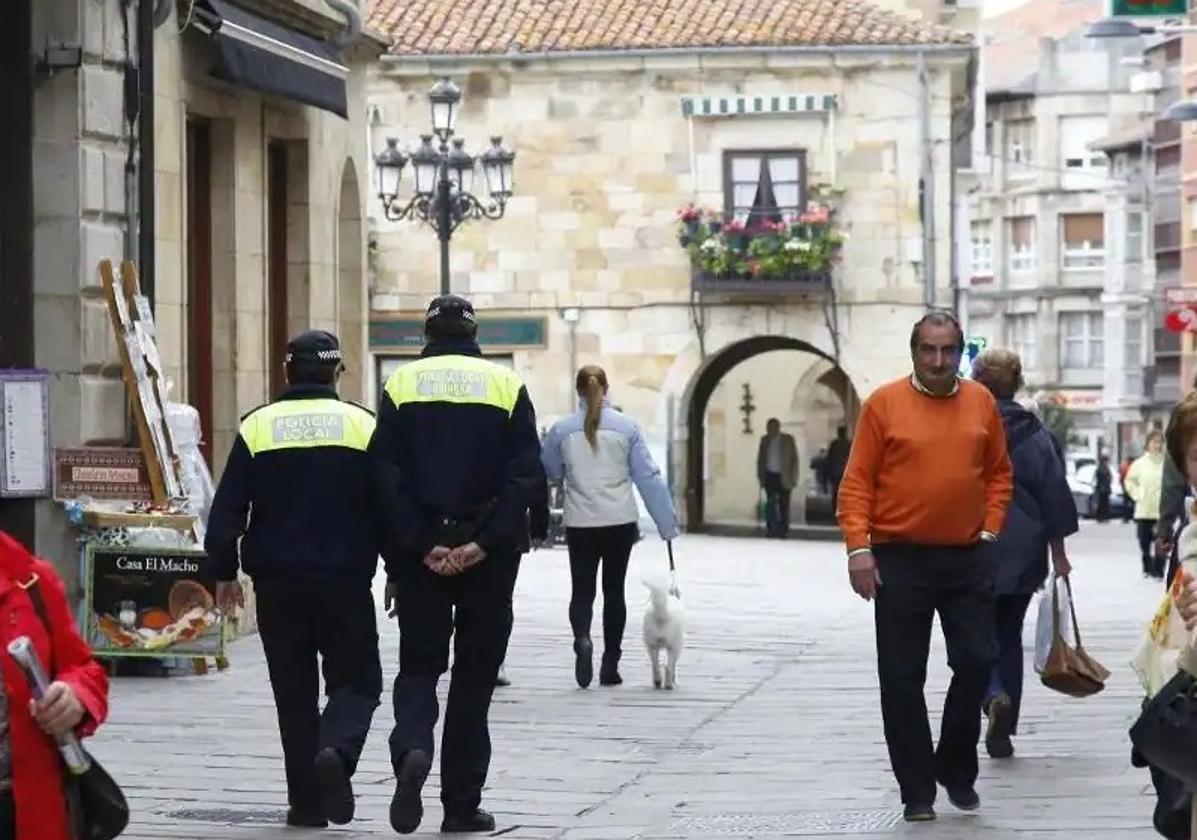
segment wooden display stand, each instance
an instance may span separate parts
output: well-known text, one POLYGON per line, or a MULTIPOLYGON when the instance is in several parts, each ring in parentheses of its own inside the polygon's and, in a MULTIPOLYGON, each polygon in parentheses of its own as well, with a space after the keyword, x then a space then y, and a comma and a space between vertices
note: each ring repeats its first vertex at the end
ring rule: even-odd
MULTIPOLYGON (((163 367, 156 340, 156 331, 151 304, 141 291, 136 268, 131 261, 122 262, 119 280, 110 260, 103 260, 99 265, 100 278, 114 331, 122 366, 122 375, 138 434, 139 443, 147 465, 154 505, 164 505, 186 497, 179 456, 173 433, 167 421, 163 367)), ((159 527, 196 534, 197 516, 175 514, 90 512, 85 514, 85 521, 98 527, 159 527)), ((207 674, 208 664, 206 658, 191 658, 197 674, 207 674)), ((229 666, 226 657, 215 657, 217 670, 223 670, 229 666)))

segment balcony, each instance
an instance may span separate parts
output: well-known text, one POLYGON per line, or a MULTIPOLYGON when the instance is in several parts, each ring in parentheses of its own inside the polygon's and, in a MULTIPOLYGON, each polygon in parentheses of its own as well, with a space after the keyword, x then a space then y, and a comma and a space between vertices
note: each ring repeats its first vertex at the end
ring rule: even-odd
POLYGON ((778 277, 765 277, 748 274, 717 274, 696 267, 692 271, 692 290, 704 294, 723 294, 765 296, 788 296, 823 295, 830 289, 831 273, 830 269, 814 271, 792 271, 778 277))

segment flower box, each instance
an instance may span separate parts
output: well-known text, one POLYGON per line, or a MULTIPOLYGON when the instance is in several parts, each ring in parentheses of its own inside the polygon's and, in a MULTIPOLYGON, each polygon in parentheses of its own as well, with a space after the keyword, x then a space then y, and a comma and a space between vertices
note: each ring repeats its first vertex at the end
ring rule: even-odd
POLYGON ((720 274, 695 269, 692 274, 692 288, 696 291, 710 293, 765 295, 821 295, 830 288, 831 270, 813 271, 793 271, 781 277, 762 278, 750 275, 720 274))

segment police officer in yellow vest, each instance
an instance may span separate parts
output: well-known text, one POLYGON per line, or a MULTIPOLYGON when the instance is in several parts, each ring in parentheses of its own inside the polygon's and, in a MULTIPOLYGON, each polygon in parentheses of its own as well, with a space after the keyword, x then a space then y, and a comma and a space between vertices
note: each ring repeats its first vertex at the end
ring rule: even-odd
POLYGON ((353 819, 355 805, 351 781, 383 688, 372 586, 382 542, 367 448, 376 424, 370 411, 339 399, 335 385, 344 368, 337 338, 327 332, 313 331, 299 335, 288 344, 285 368, 289 387, 278 400, 252 411, 243 420, 211 507, 205 545, 218 570, 220 599, 227 608, 241 590, 235 585, 239 565, 254 582, 259 629, 274 693, 284 754, 289 808, 286 820, 290 826, 323 827, 330 821, 341 825, 353 819), (318 664, 323 670, 327 703, 320 714, 318 664))
POLYGON ((394 602, 400 629, 400 664, 394 692, 395 727, 389 743, 398 785, 390 809, 391 826, 402 835, 416 831, 424 815, 421 794, 434 754, 434 727, 439 714, 437 683, 448 667, 450 638, 455 635, 454 660, 442 740, 440 780, 444 833, 492 831, 495 819, 479 807, 490 761, 488 712, 500 665, 504 660, 511 623, 509 604, 522 543, 527 540, 527 514, 540 480, 539 441, 533 406, 519 377, 512 370, 481 358, 474 307, 461 297, 445 296, 433 300, 425 316, 426 345, 421 358, 398 369, 386 384, 370 449, 376 461, 380 495, 392 530, 387 562, 387 604, 394 602))

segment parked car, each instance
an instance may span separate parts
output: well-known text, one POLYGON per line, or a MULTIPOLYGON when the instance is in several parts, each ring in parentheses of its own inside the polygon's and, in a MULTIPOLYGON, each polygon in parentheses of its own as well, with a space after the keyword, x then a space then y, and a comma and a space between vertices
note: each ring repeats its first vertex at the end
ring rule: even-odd
MULTIPOLYGON (((1085 518, 1095 518, 1097 504, 1094 489, 1094 483, 1096 464, 1090 461, 1076 466, 1075 470, 1066 477, 1079 515, 1085 518)), ((1111 483, 1110 510, 1110 519, 1120 519, 1129 513, 1133 505, 1125 494, 1117 471, 1112 470, 1111 483)))

